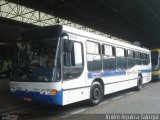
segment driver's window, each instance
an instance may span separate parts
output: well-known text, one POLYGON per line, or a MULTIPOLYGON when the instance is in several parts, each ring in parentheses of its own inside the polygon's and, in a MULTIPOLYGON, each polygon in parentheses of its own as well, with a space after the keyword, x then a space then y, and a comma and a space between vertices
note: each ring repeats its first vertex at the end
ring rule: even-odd
POLYGON ((65 44, 63 52, 63 59, 64 69, 63 78, 66 79, 72 79, 80 76, 83 70, 83 55, 82 44, 79 42, 72 41, 68 40, 69 41, 65 44))

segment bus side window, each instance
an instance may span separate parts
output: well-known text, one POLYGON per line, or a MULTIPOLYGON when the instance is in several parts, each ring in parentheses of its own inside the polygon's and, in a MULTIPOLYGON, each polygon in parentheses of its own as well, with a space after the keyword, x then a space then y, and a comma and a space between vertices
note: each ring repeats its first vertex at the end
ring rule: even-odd
POLYGON ((127 68, 129 69, 135 66, 136 62, 136 59, 133 57, 135 57, 134 52, 133 50, 127 50, 128 57, 127 55, 128 59, 128 64, 127 68))
POLYGON ((143 65, 147 65, 148 63, 147 58, 147 54, 146 53, 142 53, 142 57, 143 65))
POLYGON ((86 43, 87 49, 87 63, 88 71, 101 71, 102 70, 102 66, 101 55, 100 44, 96 42, 87 41, 86 43))
POLYGON ((135 61, 136 65, 142 65, 141 53, 137 51, 135 51, 135 61))
POLYGON ((68 39, 69 43, 68 41, 66 46, 66 43, 64 46, 63 53, 63 66, 64 64, 63 78, 64 80, 69 79, 71 79, 76 78, 80 76, 83 70, 83 53, 82 44, 79 42, 77 42, 69 40, 68 39), (68 46, 67 50, 66 47, 68 45, 68 46))
POLYGON ((117 70, 123 70, 127 69, 127 60, 126 56, 125 49, 121 48, 116 48, 116 52, 117 62, 117 70))
POLYGON ((103 51, 102 55, 103 53, 103 67, 104 71, 108 70, 106 71, 110 70, 108 71, 115 70, 116 70, 116 66, 115 51, 115 47, 108 45, 103 45, 102 47, 103 51))

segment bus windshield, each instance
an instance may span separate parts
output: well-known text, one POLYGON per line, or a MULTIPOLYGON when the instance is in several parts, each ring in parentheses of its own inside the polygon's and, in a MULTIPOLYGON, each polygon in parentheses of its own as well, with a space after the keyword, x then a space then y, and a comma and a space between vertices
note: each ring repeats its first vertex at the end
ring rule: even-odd
POLYGON ((58 39, 52 39, 54 38, 47 40, 46 39, 42 40, 29 41, 21 42, 17 44, 18 48, 17 53, 17 60, 14 62, 17 64, 14 74, 14 78, 13 80, 17 81, 21 81, 44 82, 55 81, 54 74, 61 68, 55 63, 60 61, 61 60, 55 60, 60 58, 58 57, 57 57, 59 53, 57 47, 58 43, 58 39))

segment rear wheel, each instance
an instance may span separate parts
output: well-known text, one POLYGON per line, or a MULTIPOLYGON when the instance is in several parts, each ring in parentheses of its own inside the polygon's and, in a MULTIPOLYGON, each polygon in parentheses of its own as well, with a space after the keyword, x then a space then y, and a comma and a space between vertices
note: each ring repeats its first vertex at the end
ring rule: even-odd
POLYGON ((138 76, 136 89, 137 90, 139 91, 142 90, 143 85, 142 76, 138 76))
POLYGON ((100 103, 103 97, 103 90, 102 85, 98 82, 94 82, 91 87, 90 96, 90 100, 89 101, 91 105, 96 105, 100 103))

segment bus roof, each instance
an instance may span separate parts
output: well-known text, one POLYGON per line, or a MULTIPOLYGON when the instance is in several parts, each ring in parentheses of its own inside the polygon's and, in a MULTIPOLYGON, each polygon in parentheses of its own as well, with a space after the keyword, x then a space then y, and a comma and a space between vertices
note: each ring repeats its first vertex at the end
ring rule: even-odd
POLYGON ((134 49, 140 50, 145 52, 149 52, 149 49, 136 46, 123 41, 115 40, 111 38, 106 37, 95 34, 85 31, 80 30, 75 28, 64 25, 63 26, 63 30, 73 34, 82 36, 86 37, 90 39, 104 41, 102 42, 107 42, 114 45, 118 45, 134 49))

